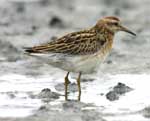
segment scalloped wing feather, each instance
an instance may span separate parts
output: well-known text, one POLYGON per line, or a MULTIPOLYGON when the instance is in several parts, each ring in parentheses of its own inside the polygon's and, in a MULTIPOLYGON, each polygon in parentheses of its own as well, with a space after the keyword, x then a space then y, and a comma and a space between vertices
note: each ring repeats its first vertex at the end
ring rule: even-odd
POLYGON ((25 48, 27 49, 25 51, 29 53, 59 53, 75 55, 84 55, 96 53, 99 49, 100 50, 106 41, 103 39, 99 39, 96 34, 96 32, 92 30, 82 30, 84 31, 75 32, 68 34, 54 41, 42 45, 29 48, 25 48))

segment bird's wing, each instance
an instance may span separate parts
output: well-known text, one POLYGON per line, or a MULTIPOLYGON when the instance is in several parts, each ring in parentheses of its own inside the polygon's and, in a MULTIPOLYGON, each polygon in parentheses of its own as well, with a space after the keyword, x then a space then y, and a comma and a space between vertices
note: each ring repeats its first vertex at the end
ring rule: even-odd
POLYGON ((29 53, 52 53, 50 52, 55 53, 69 54, 74 55, 81 55, 92 54, 98 51, 102 46, 103 43, 104 45, 104 41, 102 40, 97 40, 96 35, 96 33, 90 30, 85 30, 78 32, 74 32, 66 35, 54 41, 42 45, 29 48, 25 48, 27 49, 25 51, 29 53))

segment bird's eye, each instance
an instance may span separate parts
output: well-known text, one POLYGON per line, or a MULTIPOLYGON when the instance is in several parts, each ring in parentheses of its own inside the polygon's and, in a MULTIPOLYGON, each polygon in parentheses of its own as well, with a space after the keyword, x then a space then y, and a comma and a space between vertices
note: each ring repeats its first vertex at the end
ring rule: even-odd
POLYGON ((117 22, 115 22, 114 25, 117 26, 120 24, 117 22))

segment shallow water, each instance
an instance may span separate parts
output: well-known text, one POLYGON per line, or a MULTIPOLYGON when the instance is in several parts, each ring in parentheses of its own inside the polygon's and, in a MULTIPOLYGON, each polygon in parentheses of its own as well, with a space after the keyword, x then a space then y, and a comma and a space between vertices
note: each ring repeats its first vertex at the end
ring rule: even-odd
MULTIPOLYGON (((109 74, 95 80, 91 82, 81 82, 82 88, 81 102, 85 103, 86 104, 93 104, 87 106, 82 109, 85 110, 89 110, 96 109, 100 112, 101 112, 103 116, 105 119, 109 119, 111 121, 117 121, 117 119, 124 120, 129 119, 127 120, 133 119, 137 121, 146 121, 147 119, 143 117, 139 111, 140 111, 145 107, 149 106, 150 104, 150 95, 149 91, 150 79, 150 75, 144 74, 121 74, 111 75, 109 74), (134 90, 121 96, 118 100, 114 101, 110 101, 106 99, 105 94, 110 90, 111 90, 113 86, 117 84, 119 82, 121 82, 125 84, 134 89, 134 90), (101 95, 102 92, 104 95, 101 95)), ((0 85, 0 117, 25 117, 34 114, 36 110, 38 110, 43 104, 43 102, 39 99, 32 98, 30 95, 33 94, 38 94, 44 88, 50 88, 51 90, 56 92, 55 88, 54 88, 56 84, 61 83, 62 83, 62 79, 59 79, 54 82, 51 77, 47 75, 36 78, 32 78, 27 76, 14 74, 10 74, 8 75, 4 75, 0 77, 1 82, 0 85)), ((64 97, 63 96, 59 98, 61 99, 55 100, 50 102, 51 105, 57 105, 63 101, 64 101, 64 97)), ((71 91, 71 94, 69 94, 69 98, 72 99, 76 99, 77 97, 77 92, 73 93, 71 91)), ((62 94, 64 93, 62 92, 58 92, 62 94)))

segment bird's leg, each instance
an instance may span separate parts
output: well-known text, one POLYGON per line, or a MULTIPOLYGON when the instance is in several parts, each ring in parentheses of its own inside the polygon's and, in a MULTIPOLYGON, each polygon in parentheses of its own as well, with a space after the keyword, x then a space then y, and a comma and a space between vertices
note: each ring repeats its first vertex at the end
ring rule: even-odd
POLYGON ((79 92, 78 97, 78 101, 80 101, 81 93, 81 91, 80 81, 81 77, 81 73, 80 71, 78 78, 77 79, 78 91, 79 92))
POLYGON ((68 75, 69 77, 69 72, 68 72, 65 78, 65 98, 66 102, 68 99, 68 95, 67 94, 68 92, 67 93, 68 87, 69 82, 68 75))

